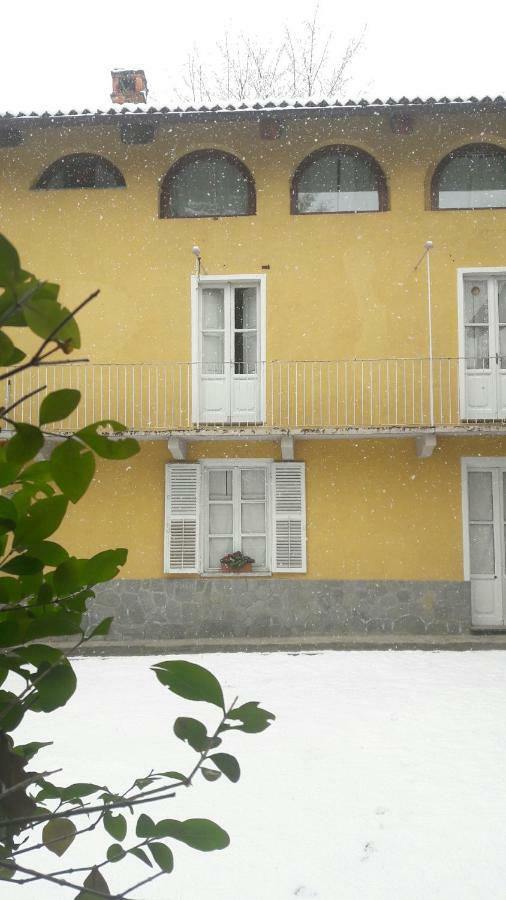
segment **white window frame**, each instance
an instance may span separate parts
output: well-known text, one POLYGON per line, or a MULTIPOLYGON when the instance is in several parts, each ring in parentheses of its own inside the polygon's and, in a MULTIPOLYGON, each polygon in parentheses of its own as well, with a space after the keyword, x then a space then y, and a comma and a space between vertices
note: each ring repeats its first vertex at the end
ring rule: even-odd
POLYGON ((231 468, 264 468, 266 472, 266 494, 265 498, 266 518, 266 568, 249 573, 241 573, 246 577, 268 576, 272 574, 272 555, 273 551, 272 542, 271 516, 272 512, 271 483, 271 469, 272 459, 262 458, 242 458, 238 459, 230 458, 228 459, 208 459, 200 460, 201 472, 201 506, 200 551, 201 571, 202 577, 233 577, 225 573, 205 568, 204 561, 207 556, 206 550, 209 539, 209 504, 204 487, 207 482, 207 473, 210 469, 231 468))
POLYGON ((486 279, 492 277, 498 278, 502 275, 506 277, 506 266, 500 266, 498 267, 465 267, 457 269, 457 301, 458 323, 459 376, 459 404, 461 419, 465 411, 466 384, 465 345, 465 323, 464 300, 464 284, 466 279, 473 276, 477 279, 486 279))
POLYGON ((506 471, 506 457, 502 456, 495 456, 491 457, 461 457, 461 492, 462 512, 463 534, 463 570, 464 580, 470 581, 471 577, 470 566, 470 543, 469 520, 469 504, 468 477, 469 471, 480 469, 488 470, 492 468, 498 468, 506 471))
MULTIPOLYGON (((259 302, 260 322, 258 330, 259 342, 259 355, 260 363, 259 367, 260 389, 260 421, 264 423, 266 414, 266 380, 265 376, 266 346, 266 296, 267 276, 263 274, 242 274, 223 277, 207 275, 191 275, 191 348, 192 370, 197 371, 200 361, 199 296, 199 287, 203 284, 210 286, 222 287, 227 284, 253 283, 259 287, 259 302)), ((192 421, 198 424, 200 416, 200 379, 194 376, 194 371, 192 371, 192 421)))

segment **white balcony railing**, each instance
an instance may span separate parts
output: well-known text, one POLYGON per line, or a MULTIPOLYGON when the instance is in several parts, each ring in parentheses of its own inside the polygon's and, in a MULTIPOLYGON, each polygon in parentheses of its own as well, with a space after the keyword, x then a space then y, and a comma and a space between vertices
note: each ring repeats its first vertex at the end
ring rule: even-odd
POLYGON ((5 407, 38 388, 44 389, 23 402, 12 414, 17 420, 36 424, 41 400, 47 392, 66 387, 77 388, 83 396, 80 405, 69 418, 50 427, 55 431, 72 431, 98 420, 116 419, 135 432, 159 432, 225 428, 229 426, 270 429, 365 429, 438 427, 458 425, 465 417, 459 413, 459 358, 445 358, 429 359, 394 358, 321 361, 271 361, 254 366, 248 374, 237 373, 237 365, 223 366, 221 389, 230 393, 232 381, 240 385, 241 378, 248 379, 258 400, 252 411, 240 417, 224 415, 213 420, 199 411, 198 391, 209 370, 203 374, 198 364, 177 362, 158 364, 75 364, 41 367, 18 374, 0 383, 0 401, 5 407))

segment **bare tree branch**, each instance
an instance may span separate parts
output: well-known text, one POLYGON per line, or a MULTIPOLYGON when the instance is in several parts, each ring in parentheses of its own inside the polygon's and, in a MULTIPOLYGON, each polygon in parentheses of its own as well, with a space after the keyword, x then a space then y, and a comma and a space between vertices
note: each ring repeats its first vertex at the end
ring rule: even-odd
MULTIPOLYGON (((321 21, 318 1, 310 17, 294 27, 287 24, 279 37, 270 42, 248 33, 241 32, 233 34, 227 31, 223 39, 215 45, 216 61, 203 62, 199 47, 195 46, 186 59, 182 74, 183 91, 177 91, 179 99, 192 103, 208 103, 214 100, 228 100, 236 102, 274 98, 340 96, 348 80, 353 61, 363 43, 365 28, 348 42, 344 50, 337 45, 334 35, 321 21)), ((203 59, 210 59, 209 47, 203 59)))

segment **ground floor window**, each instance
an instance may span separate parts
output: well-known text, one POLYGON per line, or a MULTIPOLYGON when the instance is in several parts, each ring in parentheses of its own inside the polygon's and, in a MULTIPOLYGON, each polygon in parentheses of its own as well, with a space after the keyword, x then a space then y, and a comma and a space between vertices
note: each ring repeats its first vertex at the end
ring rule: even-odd
POLYGON ((253 559, 252 574, 263 575, 273 572, 306 572, 305 481, 304 463, 275 463, 269 460, 230 459, 226 460, 206 460, 199 463, 175 463, 167 465, 166 486, 165 570, 169 573, 198 572, 204 574, 221 574, 221 558, 237 551, 253 559))

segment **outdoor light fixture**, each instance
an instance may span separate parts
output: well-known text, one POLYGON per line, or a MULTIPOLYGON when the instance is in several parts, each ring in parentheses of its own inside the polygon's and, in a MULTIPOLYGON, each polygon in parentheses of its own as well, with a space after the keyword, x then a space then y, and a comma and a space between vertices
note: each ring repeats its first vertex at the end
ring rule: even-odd
POLYGON ((196 274, 198 278, 200 276, 201 260, 201 251, 199 246, 195 245, 192 248, 192 253, 196 259, 196 274))

